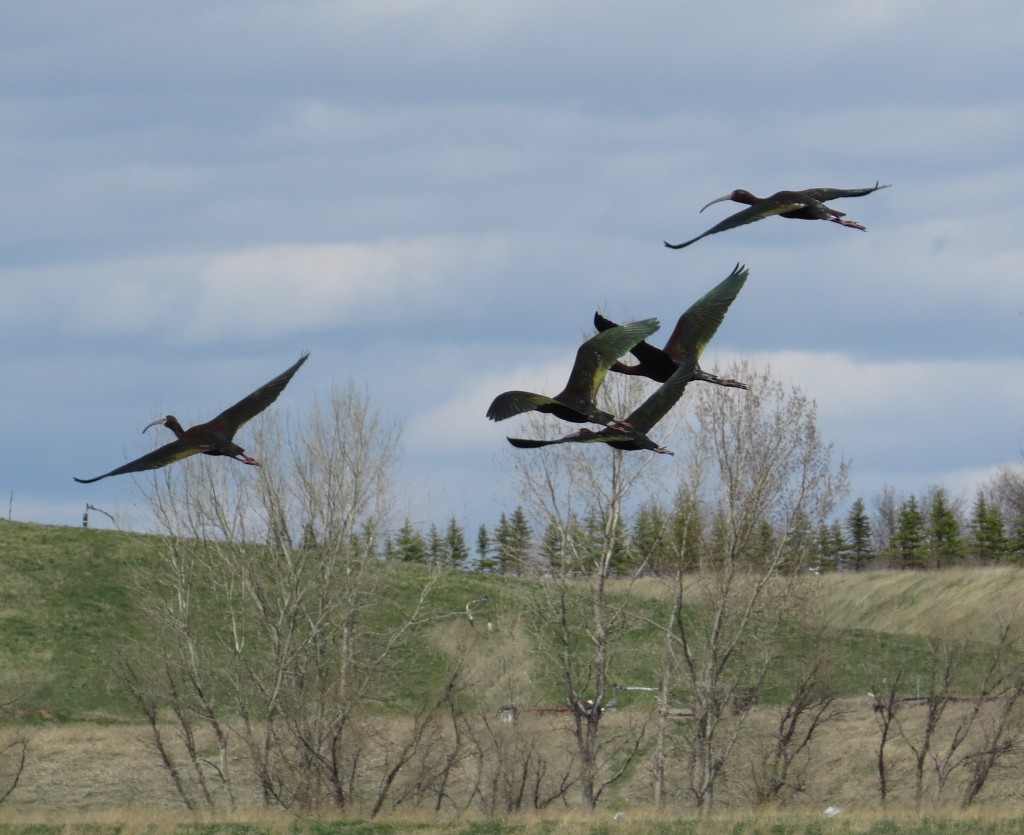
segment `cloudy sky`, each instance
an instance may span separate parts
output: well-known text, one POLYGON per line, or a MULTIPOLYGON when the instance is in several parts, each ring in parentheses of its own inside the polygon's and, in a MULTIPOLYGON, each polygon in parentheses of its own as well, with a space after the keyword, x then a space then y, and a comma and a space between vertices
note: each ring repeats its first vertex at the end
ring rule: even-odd
POLYGON ((4 390, 0 440, 0 497, 15 519, 76 525, 88 501, 131 521, 140 496, 130 477, 76 485, 150 449, 157 440, 140 427, 169 412, 190 423, 206 420, 310 351, 312 356, 274 408, 297 410, 350 379, 364 385, 378 408, 404 426, 403 491, 414 520, 457 517, 472 529, 515 504, 500 465, 511 424, 492 424, 482 416, 492 396, 510 387, 557 392, 596 307, 614 318, 659 316, 665 325, 741 261, 752 274, 702 363, 711 369, 739 355, 766 363, 817 401, 822 434, 852 463, 853 493, 869 499, 887 485, 919 494, 936 483, 966 495, 999 464, 1019 462, 1024 434, 1024 207, 1024 7, 1016 0, 963 4, 909 0, 747 3, 425 0, 382 2, 42 0, 5 7, 0 35, 0 375, 4 390), (709 200, 739 186, 764 195, 785 188, 870 186, 878 179, 893 188, 834 204, 870 231, 774 218, 671 252, 661 240, 687 240, 734 210, 728 203, 697 212, 709 200))

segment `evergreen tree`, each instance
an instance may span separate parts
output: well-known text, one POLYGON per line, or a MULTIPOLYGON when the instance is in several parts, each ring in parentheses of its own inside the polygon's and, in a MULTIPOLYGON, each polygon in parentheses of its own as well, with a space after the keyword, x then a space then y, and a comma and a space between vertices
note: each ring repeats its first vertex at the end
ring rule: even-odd
POLYGON ((532 532, 522 505, 516 507, 510 520, 515 570, 517 574, 522 571, 527 563, 531 548, 532 532))
POLYGON ((555 521, 550 521, 546 527, 540 543, 540 554, 553 573, 558 574, 565 570, 572 561, 568 541, 572 531, 566 532, 555 521))
POLYGON ((989 504, 983 491, 979 491, 973 507, 970 527, 976 553, 979 558, 986 561, 999 560, 1007 555, 1007 542, 1002 515, 998 507, 989 504))
MULTIPOLYGON (((615 539, 612 545, 612 551, 610 563, 611 573, 624 576, 631 572, 636 562, 636 554, 632 551, 627 525, 619 525, 616 530, 615 539)), ((604 538, 602 521, 601 540, 604 538)))
POLYGON ((506 514, 502 511, 498 524, 494 530, 493 546, 496 559, 495 562, 499 573, 506 573, 507 567, 506 561, 511 545, 511 528, 508 520, 506 514))
POLYGON ((499 572, 503 574, 514 573, 521 573, 525 565, 530 550, 532 533, 522 506, 517 506, 510 519, 502 512, 494 537, 499 572))
POLYGON ((407 517, 398 532, 394 545, 394 549, 400 559, 404 561, 419 562, 426 562, 428 554, 426 540, 412 525, 407 517))
MULTIPOLYGON (((773 558, 777 544, 775 532, 769 522, 762 520, 757 526, 757 532, 752 541, 752 552, 750 561, 755 570, 759 570, 773 558)), ((799 537, 802 532, 798 530, 795 534, 799 537)), ((806 517, 802 517, 805 522, 806 517)))
POLYGON ((900 507, 897 517, 895 544, 904 567, 911 568, 919 568, 925 565, 925 556, 924 517, 920 510, 915 496, 911 495, 900 507))
POLYGON ((840 521, 836 520, 829 525, 822 524, 818 529, 819 551, 819 563, 824 570, 835 571, 841 566, 847 555, 850 547, 845 538, 840 521))
MULTIPOLYGON (((793 573, 807 566, 819 556, 819 539, 815 528, 806 512, 800 510, 794 514, 790 523, 790 532, 783 543, 781 553, 783 557, 779 569, 788 573, 793 573)), ((779 547, 778 534, 769 522, 763 521, 760 527, 760 558, 757 563, 758 570, 769 564, 772 556, 779 547)))
POLYGON ((669 521, 664 511, 657 505, 643 505, 634 517, 630 533, 630 548, 635 560, 645 566, 647 572, 658 575, 672 570, 673 562, 668 540, 670 535, 669 521))
POLYGON ((929 517, 929 528, 928 532, 930 551, 938 565, 949 565, 962 557, 962 543, 960 537, 960 526, 955 512, 948 502, 947 494, 944 488, 940 487, 933 492, 929 517))
POLYGON ((854 502, 846 520, 846 526, 849 537, 849 552, 853 562, 854 569, 858 571, 863 570, 874 557, 871 542, 871 525, 865 510, 865 505, 863 499, 858 497, 854 502))
MULTIPOLYGON (((729 533, 729 528, 725 514, 719 511, 712 517, 711 521, 707 546, 702 551, 704 558, 699 565, 701 569, 717 568, 723 563, 739 562, 739 555, 735 553, 734 547, 735 543, 729 533)), ((762 531, 761 541, 763 546, 763 529, 762 531)))
POLYGON ((671 554, 668 570, 673 572, 681 561, 683 568, 692 569, 700 565, 704 523, 700 511, 699 503, 690 496, 681 492, 676 498, 675 506, 671 516, 667 540, 667 549, 671 554))
POLYGON ((436 524, 432 523, 430 527, 427 543, 429 564, 434 565, 442 565, 445 561, 445 551, 443 541, 440 535, 436 524))
POLYGON ((491 551, 492 543, 485 524, 481 523, 478 530, 476 545, 476 550, 478 557, 477 566, 478 570, 487 571, 493 567, 494 561, 491 557, 491 551))
POLYGON ((1018 561, 1024 560, 1024 513, 1018 513, 1015 519, 1011 532, 1010 541, 1008 545, 1008 554, 1018 561))
POLYGON ((445 536, 445 561, 452 566, 461 566, 469 560, 469 550, 466 544, 464 533, 453 515, 449 520, 445 536))

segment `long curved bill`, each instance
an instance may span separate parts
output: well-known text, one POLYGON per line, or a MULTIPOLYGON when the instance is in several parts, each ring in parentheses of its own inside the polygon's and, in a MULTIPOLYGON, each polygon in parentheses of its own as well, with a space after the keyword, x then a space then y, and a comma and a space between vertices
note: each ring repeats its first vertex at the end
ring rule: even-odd
POLYGON ((700 212, 702 212, 707 208, 712 205, 716 203, 726 201, 730 201, 732 197, 731 193, 722 196, 711 201, 701 208, 700 212))

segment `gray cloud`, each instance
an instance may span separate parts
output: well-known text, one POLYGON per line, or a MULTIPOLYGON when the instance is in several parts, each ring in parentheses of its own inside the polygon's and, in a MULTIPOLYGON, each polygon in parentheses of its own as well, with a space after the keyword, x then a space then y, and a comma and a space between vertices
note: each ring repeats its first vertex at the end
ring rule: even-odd
MULTIPOLYGON (((0 368, 7 395, 0 484, 32 518, 59 522, 85 493, 69 479, 146 449, 137 429, 169 408, 201 420, 309 348, 314 357, 289 389, 288 408, 352 376, 389 413, 406 421, 406 468, 435 513, 461 512, 488 522, 508 500, 495 485, 493 455, 504 455, 502 432, 474 412, 504 380, 569 363, 596 307, 618 318, 658 315, 666 325, 741 260, 752 276, 711 348, 729 354, 800 358, 784 368, 819 404, 826 434, 853 458, 854 476, 924 487, 954 471, 961 482, 1019 454, 1022 249, 1019 78, 1024 76, 1024 11, 1008 0, 961 9, 913 1, 809 5, 791 0, 736 11, 660 1, 597 7, 585 2, 238 3, 192 0, 157 9, 118 0, 84 5, 56 0, 9 9, 0 41, 0 157, 6 193, 0 209, 0 368), (726 190, 870 185, 876 178, 894 184, 884 192, 836 204, 871 231, 775 219, 709 238, 678 254, 660 242, 698 233, 729 213, 726 205, 697 209, 726 190), (916 378, 913 421, 896 371, 916 378), (927 439, 920 426, 930 414, 946 436, 927 439), (438 451, 423 447, 440 432, 438 451)), ((131 486, 104 483, 90 494, 133 502, 131 486)))

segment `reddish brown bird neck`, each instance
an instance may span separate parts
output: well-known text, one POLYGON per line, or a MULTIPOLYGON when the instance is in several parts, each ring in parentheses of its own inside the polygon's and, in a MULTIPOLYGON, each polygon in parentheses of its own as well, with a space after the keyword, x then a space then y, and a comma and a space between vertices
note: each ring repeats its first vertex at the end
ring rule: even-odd
POLYGON ((731 192, 731 200, 735 202, 750 205, 755 205, 763 200, 744 189, 737 189, 731 192))
POLYGON ((176 418, 176 417, 169 415, 165 417, 163 424, 172 431, 179 440, 183 438, 185 434, 185 431, 176 418))

